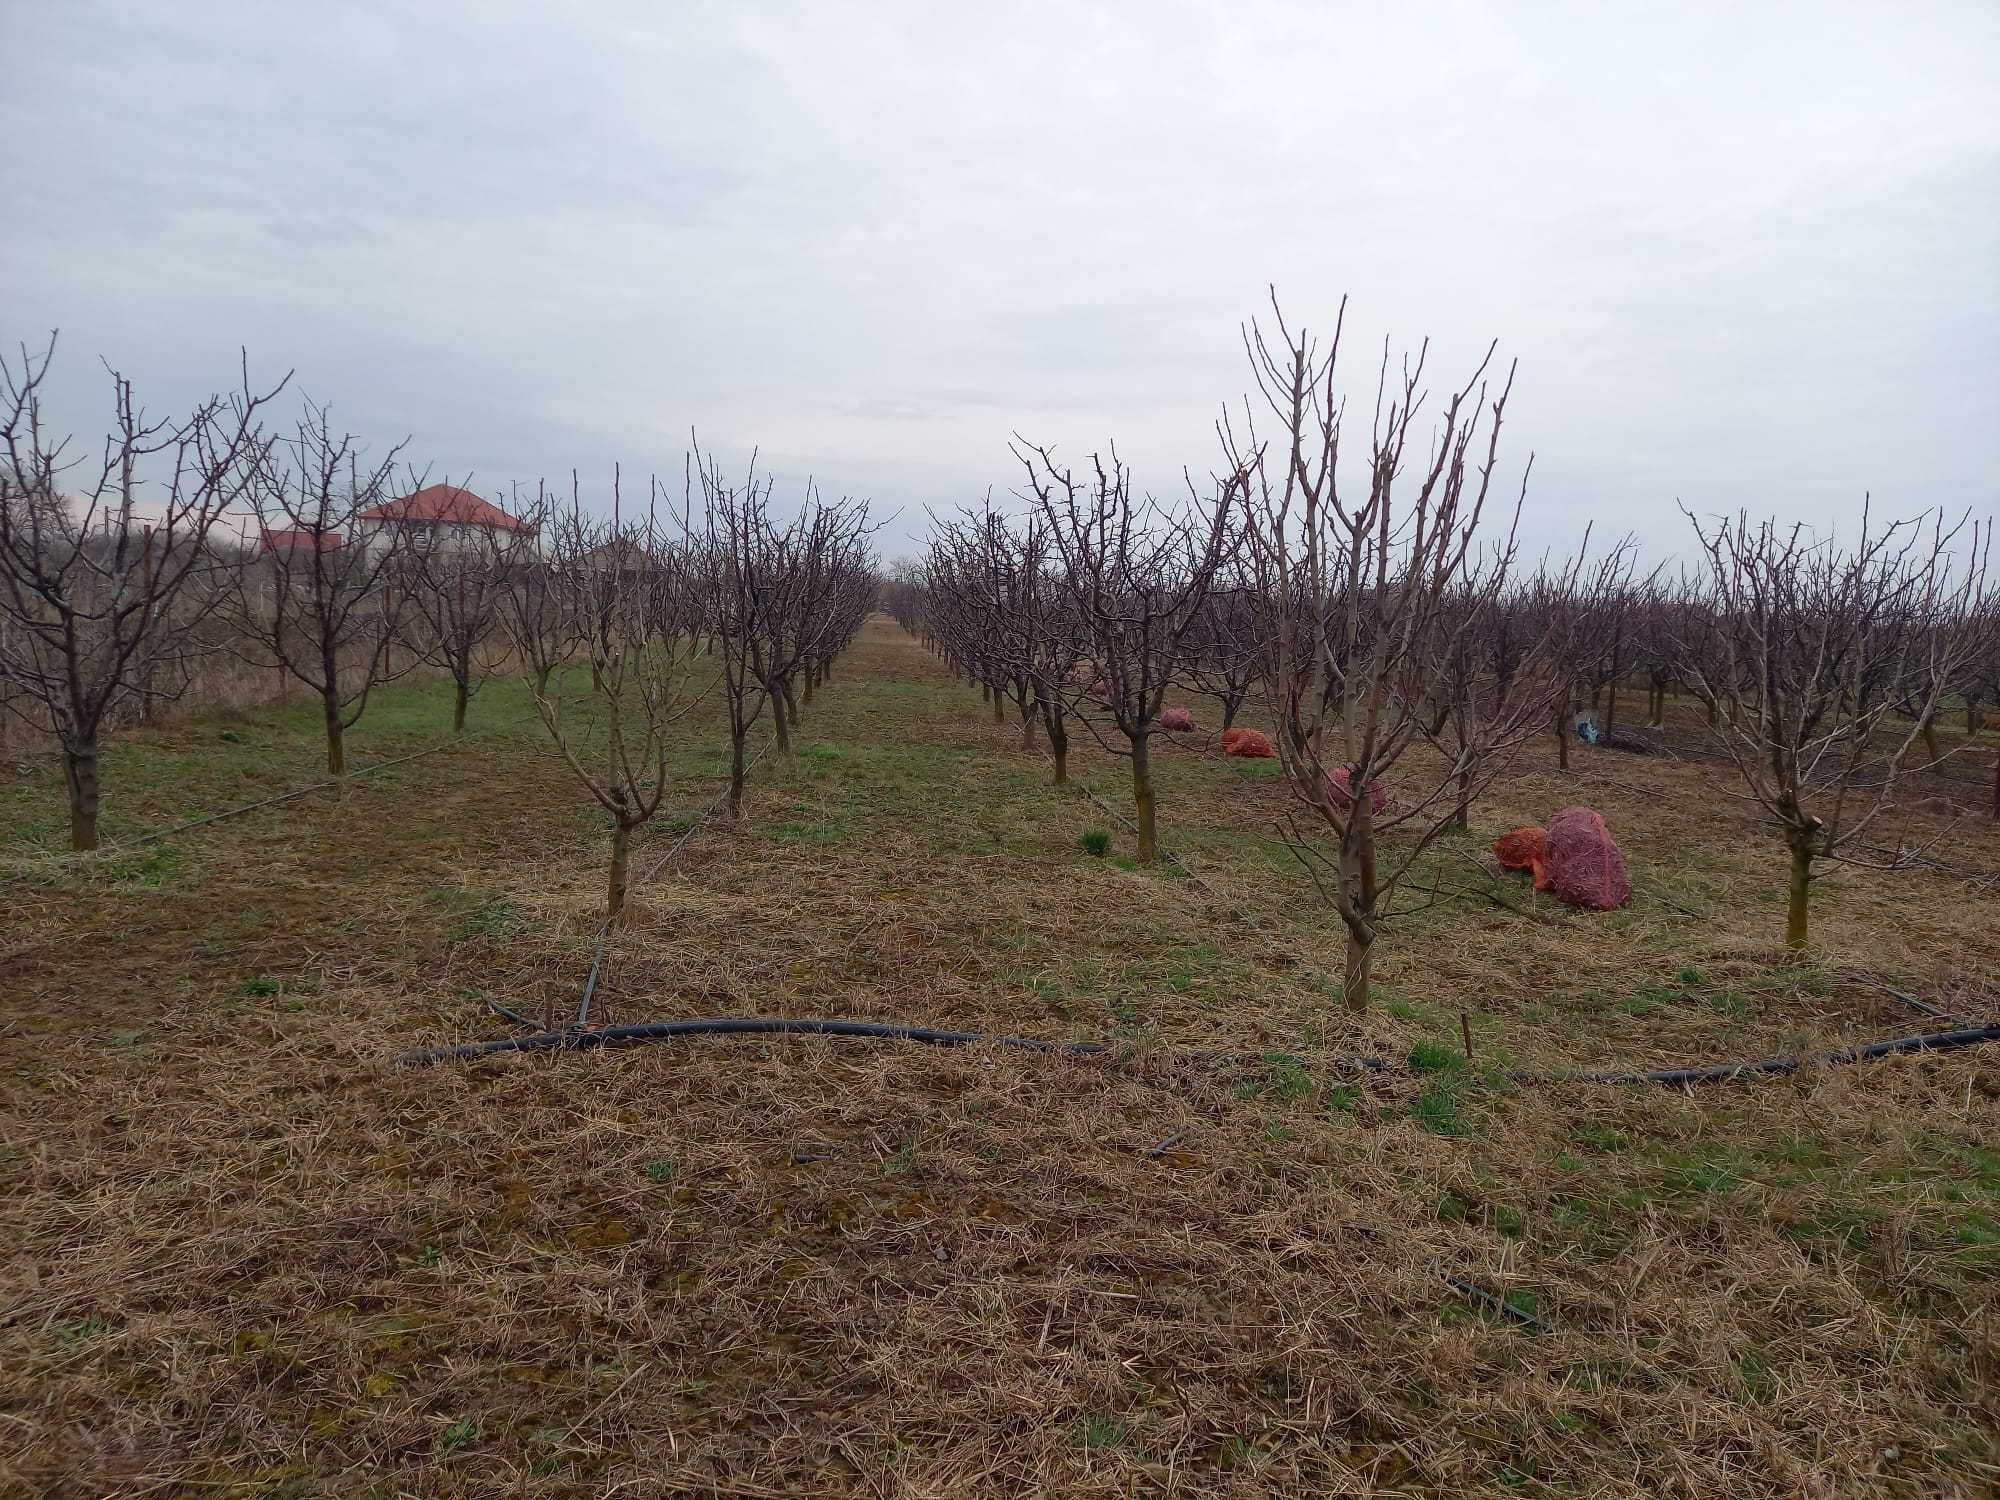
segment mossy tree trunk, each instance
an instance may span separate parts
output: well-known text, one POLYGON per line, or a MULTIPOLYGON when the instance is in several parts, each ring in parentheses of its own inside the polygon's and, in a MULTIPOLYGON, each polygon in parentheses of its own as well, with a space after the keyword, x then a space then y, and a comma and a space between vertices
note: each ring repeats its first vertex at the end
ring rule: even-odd
POLYGON ((791 749, 790 727, 786 712, 785 698, 782 692, 773 687, 766 687, 772 710, 775 747, 780 754, 789 754, 791 749))
POLYGON ((1810 843, 1794 836, 1791 847, 1789 893, 1785 946, 1796 953, 1804 951, 1809 941, 1809 901, 1811 868, 1814 856, 1810 843))
POLYGON ((614 817, 611 858, 607 896, 607 923, 620 926, 624 920, 626 905, 631 827, 624 819, 614 817))
POLYGON ((1149 735, 1143 733, 1131 738, 1131 751, 1133 783, 1138 827, 1138 860, 1142 865, 1156 864, 1158 857, 1155 794, 1150 770, 1149 735))
POLYGON ((73 851, 95 850, 99 844, 98 826, 101 764, 99 746, 94 732, 76 737, 63 751, 63 768, 70 809, 70 846, 73 851))

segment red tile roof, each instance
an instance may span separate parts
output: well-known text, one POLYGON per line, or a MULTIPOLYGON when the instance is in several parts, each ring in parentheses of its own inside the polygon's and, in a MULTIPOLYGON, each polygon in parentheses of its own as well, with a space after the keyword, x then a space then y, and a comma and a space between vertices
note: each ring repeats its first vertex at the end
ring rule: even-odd
MULTIPOLYGON (((267 553, 279 551, 309 551, 314 549, 315 533, 309 530, 297 529, 264 529, 261 534, 261 550, 267 553)), ((342 536, 336 532, 319 532, 317 537, 319 551, 328 552, 338 551, 344 542, 342 536)))
POLYGON ((364 521, 428 524, 455 524, 481 526, 503 531, 520 530, 524 523, 471 492, 451 485, 439 484, 423 488, 410 495, 361 512, 357 519, 364 521))

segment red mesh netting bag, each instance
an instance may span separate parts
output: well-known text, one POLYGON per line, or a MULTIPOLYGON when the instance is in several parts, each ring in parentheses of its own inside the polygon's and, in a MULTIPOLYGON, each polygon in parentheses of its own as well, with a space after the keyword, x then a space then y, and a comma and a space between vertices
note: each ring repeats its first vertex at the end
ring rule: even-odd
POLYGON ((1547 859, 1551 886, 1562 900, 1588 909, 1606 911, 1619 907, 1628 899, 1632 888, 1623 857, 1600 815, 1593 809, 1579 806, 1562 809, 1550 819, 1547 830, 1547 859))
POLYGON ((1531 872, 1533 887, 1537 890, 1548 890, 1550 885, 1547 863, 1546 836, 1542 828, 1525 825, 1503 834, 1492 846, 1493 853, 1503 868, 1531 872))
MULTIPOLYGON (((1326 774, 1326 790, 1328 798, 1334 808, 1344 810, 1350 806, 1352 799, 1349 769, 1345 767, 1339 767, 1326 774)), ((1385 784, 1379 780, 1369 783, 1369 799, 1371 812, 1379 812, 1386 806, 1388 796, 1385 784)))
POLYGON ((1266 736, 1253 729, 1237 727, 1222 732, 1221 746, 1225 754, 1247 758, 1275 758, 1275 752, 1266 736))
POLYGON ((1160 718, 1161 727, 1169 731, 1178 732, 1193 731, 1196 727, 1190 710, 1182 705, 1165 709, 1160 718))

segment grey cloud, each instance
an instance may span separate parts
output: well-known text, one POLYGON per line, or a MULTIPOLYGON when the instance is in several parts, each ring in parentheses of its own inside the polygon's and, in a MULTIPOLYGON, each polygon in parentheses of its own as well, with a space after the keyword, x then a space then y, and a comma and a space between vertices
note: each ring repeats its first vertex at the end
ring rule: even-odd
POLYGON ((1682 536, 1673 502, 1820 517, 1947 503, 1994 508, 2000 461, 2000 12, 1977 2, 1912 9, 1856 5, 1227 6, 617 5, 56 5, 0 0, 1 98, 0 337, 65 327, 60 413, 85 430, 102 416, 101 351, 163 408, 230 380, 240 345, 273 374, 289 366, 358 427, 495 488, 570 468, 678 471, 690 428, 736 458, 759 443, 776 469, 901 507, 894 547, 922 535, 922 511, 1012 486, 1011 431, 1085 451, 1114 436, 1157 490, 1210 462, 1212 419, 1248 382, 1237 331, 1277 282, 1290 315, 1322 327, 1351 292, 1346 360, 1363 408, 1382 340, 1430 337, 1440 385, 1467 370, 1493 336, 1521 363, 1508 454, 1538 454, 1527 514, 1536 544, 1566 540, 1586 514, 1666 550, 1682 536))

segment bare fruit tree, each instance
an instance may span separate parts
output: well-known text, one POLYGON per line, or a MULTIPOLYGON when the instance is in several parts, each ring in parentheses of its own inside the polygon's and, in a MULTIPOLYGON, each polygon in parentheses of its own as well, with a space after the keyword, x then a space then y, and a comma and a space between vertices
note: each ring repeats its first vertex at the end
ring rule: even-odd
POLYGON ((1852 845, 1889 808, 1910 755, 1958 673, 1981 645, 1982 617, 1994 602, 1988 587, 1989 528, 1928 515, 1876 529, 1865 506, 1860 531, 1851 545, 1766 521, 1689 518, 1702 550, 1712 588, 1712 607, 1691 617, 1683 668, 1705 701, 1730 700, 1731 712, 1710 727, 1756 803, 1777 823, 1790 856, 1785 944, 1796 952, 1808 945, 1810 892, 1819 860, 1871 864, 1852 845))
POLYGON ((308 402, 294 434, 266 450, 251 470, 245 498, 255 516, 256 532, 245 540, 255 551, 240 571, 236 596, 238 625, 285 674, 305 685, 321 702, 329 774, 345 774, 345 733, 359 720, 374 689, 414 667, 415 659, 397 668, 391 657, 414 583, 415 532, 405 525, 369 523, 363 516, 390 499, 402 445, 368 464, 354 435, 335 432, 327 408, 308 402))
POLYGON ((285 385, 252 395, 246 372, 237 395, 202 400, 184 419, 149 419, 136 403, 129 380, 112 370, 114 427, 95 460, 68 456, 69 438, 56 438, 44 425, 40 394, 55 348, 54 335, 39 355, 22 348, 18 364, 0 358, 0 658, 5 705, 36 729, 52 733, 61 747, 73 850, 97 848, 103 737, 122 712, 181 694, 195 660, 215 650, 215 640, 201 628, 225 596, 230 563, 218 552, 218 523, 269 444, 261 429, 261 410, 285 385), (80 488, 65 492, 65 475, 75 472, 80 488))
POLYGON ((1067 681, 1062 687, 1072 716, 1080 720, 1107 751, 1130 760, 1141 864, 1155 863, 1159 856, 1155 789, 1149 752, 1168 690, 1185 676, 1202 607, 1232 550, 1231 514, 1242 502, 1248 470, 1236 465, 1203 497, 1188 477, 1188 501, 1172 507, 1134 490, 1130 471, 1111 447, 1081 476, 1054 458, 1053 450, 1017 440, 1013 451, 1025 470, 1028 499, 1044 528, 1062 580, 1063 607, 1050 618, 1070 634, 1072 652, 1086 667, 1087 682, 1067 681))
POLYGON ((1281 762, 1307 819, 1291 822, 1287 841, 1347 930, 1343 1001, 1351 1012, 1367 1006, 1373 953, 1400 886, 1419 857, 1530 735, 1546 724, 1560 674, 1540 637, 1510 644, 1507 691, 1492 691, 1473 670, 1515 561, 1512 518, 1482 547, 1481 536, 1512 372, 1494 394, 1485 383, 1493 349, 1428 422, 1430 450, 1412 450, 1425 405, 1424 350, 1393 379, 1385 353, 1359 491, 1345 492, 1340 467, 1344 401, 1335 378, 1341 322, 1326 347, 1287 326, 1273 299, 1278 344, 1253 323, 1245 337, 1259 391, 1277 426, 1269 446, 1256 440, 1254 414, 1245 440, 1223 427, 1228 461, 1256 466, 1246 526, 1261 595, 1273 608, 1271 696, 1281 762), (1455 751, 1426 767, 1404 756, 1447 722, 1457 727, 1455 751))
POLYGON ((599 522, 585 513, 574 480, 570 501, 545 512, 546 568, 553 587, 544 628, 524 636, 536 689, 536 712, 573 776, 611 820, 611 846, 606 902, 606 922, 616 925, 625 919, 632 835, 656 815, 670 786, 671 728, 692 706, 686 687, 697 642, 692 633, 663 627, 695 582, 682 552, 668 545, 651 512, 645 522, 624 522, 618 481, 614 480, 613 519, 599 522), (589 678, 560 672, 572 658, 589 662, 589 678))
POLYGON ((520 581, 518 577, 537 561, 534 526, 509 515, 505 527, 482 516, 478 523, 446 523, 431 529, 414 548, 411 645, 421 661, 446 673, 454 684, 453 733, 464 732, 469 704, 491 672, 494 638, 504 636, 508 591, 520 581))
POLYGON ((810 663, 822 674, 853 637, 879 587, 869 552, 868 505, 847 499, 827 503, 810 488, 800 513, 788 523, 775 520, 771 512, 772 480, 757 473, 754 457, 741 486, 727 482, 714 459, 697 451, 690 458, 687 543, 703 569, 704 624, 715 640, 730 729, 731 761, 728 809, 732 821, 742 817, 749 731, 770 707, 777 750, 787 752, 797 708, 793 679, 810 663), (700 518, 694 518, 692 490, 698 482, 702 502, 700 518))

